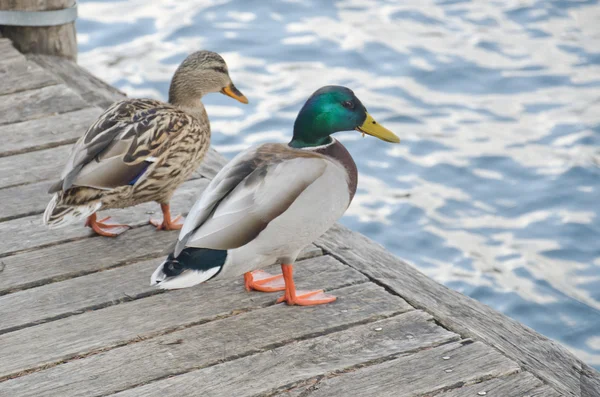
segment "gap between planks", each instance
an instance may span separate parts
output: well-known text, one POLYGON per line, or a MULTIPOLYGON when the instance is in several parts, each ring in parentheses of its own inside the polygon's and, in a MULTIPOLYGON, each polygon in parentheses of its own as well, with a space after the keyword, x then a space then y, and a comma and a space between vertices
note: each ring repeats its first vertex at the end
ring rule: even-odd
POLYGON ((105 395, 134 387, 171 376, 224 363, 301 341, 310 339, 391 317, 400 316, 398 320, 405 332, 414 334, 416 338, 407 338, 397 342, 407 348, 412 348, 426 341, 442 342, 459 339, 457 335, 445 331, 431 323, 431 316, 419 311, 415 312, 399 298, 390 295, 375 285, 369 283, 355 285, 335 290, 340 298, 335 304, 315 307, 289 307, 283 304, 275 305, 175 331, 175 332, 76 360, 0 384, 0 391, 3 386, 10 395, 10 390, 19 390, 21 397, 43 394, 60 395, 64 397, 97 395, 105 395), (276 322, 277 329, 272 328, 276 322))
POLYGON ((36 89, 10 94, 0 96, 0 125, 14 124, 14 123, 46 117, 50 115, 72 111, 89 107, 89 104, 67 86, 63 84, 57 84, 36 89), (35 106, 30 105, 35 102, 35 106))
MULTIPOLYGON (((247 311, 262 308, 274 304, 277 295, 261 293, 247 293, 243 287, 243 279, 238 277, 234 279, 214 280, 196 288, 172 291, 77 315, 0 335, 0 356, 12 359, 0 361, 0 379, 15 376, 24 371, 36 370, 87 354, 100 352, 176 330, 180 328, 212 321, 217 318, 226 317, 241 311, 247 311), (31 350, 30 341, 36 340, 36 348, 31 350), (195 305, 181 304, 183 302, 199 302, 195 305)), ((368 280, 358 272, 330 257, 321 257, 307 260, 296 274, 298 286, 306 285, 317 286, 329 290, 366 282, 368 280)), ((400 300, 407 311, 413 309, 407 304, 400 300)))
POLYGON ((42 118, 9 124, 0 126, 0 138, 3 142, 2 150, 0 148, 0 158, 20 154, 28 153, 52 148, 60 146, 73 144, 82 136, 92 123, 101 113, 101 109, 97 107, 89 107, 85 108, 47 116, 42 118))
MULTIPOLYGON (((364 397, 407 397, 439 395, 450 390, 492 379, 508 376, 519 373, 520 369, 517 364, 485 344, 468 340, 461 341, 439 346, 433 349, 423 350, 411 355, 403 355, 382 360, 375 360, 366 364, 349 367, 300 382, 300 387, 294 386, 297 390, 292 390, 292 395, 322 397, 343 397, 353 395, 364 397)), ((274 391, 263 395, 289 396, 288 390, 282 393, 277 392, 284 388, 279 388, 274 391)), ((464 397, 470 394, 459 394, 464 397)))
POLYGON ((131 396, 196 396, 200 391, 203 396, 235 395, 239 396, 272 395, 293 385, 318 376, 329 376, 341 373, 340 378, 347 374, 377 374, 388 379, 388 385, 378 385, 377 379, 367 378, 338 394, 320 394, 326 396, 413 396, 428 393, 434 394, 455 385, 518 372, 518 365, 483 343, 466 341, 435 344, 431 346, 416 346, 412 350, 403 346, 408 334, 397 316, 374 323, 354 327, 344 331, 288 345, 269 351, 150 383, 146 385, 115 394, 120 397, 131 396), (447 354, 455 356, 455 372, 446 373, 441 365, 442 357, 447 354), (379 386, 386 386, 390 388, 387 393, 378 393, 379 386), (374 393, 366 394, 361 392, 370 387, 374 393))
MULTIPOLYGON (((84 276, 67 279, 56 282, 6 295, 0 297, 0 318, 4 319, 0 326, 0 335, 36 325, 65 318, 92 310, 96 310, 165 292, 149 285, 150 276, 157 266, 164 260, 164 256, 149 260, 130 263, 101 270, 84 276)), ((301 267, 304 260, 318 257, 322 255, 322 250, 310 245, 300 253, 298 261, 301 267)), ((325 262, 337 261, 330 257, 318 259, 325 262)), ((276 266, 273 270, 275 274, 280 273, 276 266)))

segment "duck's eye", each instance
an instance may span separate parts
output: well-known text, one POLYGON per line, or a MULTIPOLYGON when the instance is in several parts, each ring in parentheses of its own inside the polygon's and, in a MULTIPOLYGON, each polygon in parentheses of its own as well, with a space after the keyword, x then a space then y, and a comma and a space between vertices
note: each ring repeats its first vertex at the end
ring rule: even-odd
POLYGON ((342 106, 348 109, 353 109, 354 107, 354 103, 350 101, 344 101, 343 103, 342 101, 342 106))
POLYGON ((182 269, 182 266, 180 262, 174 261, 172 262, 170 262, 168 266, 169 270, 174 271, 176 271, 182 269))

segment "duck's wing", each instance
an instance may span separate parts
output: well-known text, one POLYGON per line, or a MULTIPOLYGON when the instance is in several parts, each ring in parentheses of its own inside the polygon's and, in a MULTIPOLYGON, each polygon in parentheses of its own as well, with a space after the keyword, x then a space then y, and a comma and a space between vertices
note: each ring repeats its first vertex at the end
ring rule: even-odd
POLYGON ((181 231, 174 252, 175 257, 186 247, 192 247, 218 249, 232 249, 245 245, 257 236, 274 219, 286 211, 304 190, 322 176, 326 168, 332 165, 330 161, 320 154, 293 149, 281 144, 267 144, 249 149, 237 156, 220 171, 191 210, 181 231))
POLYGON ((85 186, 108 190, 129 184, 147 168, 168 146, 168 142, 183 130, 196 122, 191 116, 163 102, 147 99, 130 100, 119 101, 108 108, 75 144, 59 181, 50 188, 49 193, 66 190, 73 186, 85 186))

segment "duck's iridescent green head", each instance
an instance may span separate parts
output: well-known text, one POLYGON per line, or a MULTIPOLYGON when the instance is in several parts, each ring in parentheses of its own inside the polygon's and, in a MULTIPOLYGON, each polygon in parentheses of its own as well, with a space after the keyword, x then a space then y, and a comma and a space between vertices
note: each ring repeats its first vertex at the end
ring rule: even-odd
POLYGON ((331 134, 340 131, 356 130, 379 138, 385 141, 397 143, 401 140, 397 136, 376 122, 367 112, 365 107, 349 88, 339 86, 325 86, 316 91, 306 102, 296 118, 293 137, 289 144, 291 147, 298 148, 320 146, 331 142, 331 134))

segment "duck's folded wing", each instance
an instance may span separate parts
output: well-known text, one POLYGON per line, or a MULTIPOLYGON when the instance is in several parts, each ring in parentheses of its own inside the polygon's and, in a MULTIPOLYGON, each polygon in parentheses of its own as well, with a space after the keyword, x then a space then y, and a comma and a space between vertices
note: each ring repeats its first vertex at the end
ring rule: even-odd
POLYGON ((188 115, 174 108, 154 100, 127 100, 116 103, 106 110, 74 146, 67 163, 61 175, 61 180, 50 188, 50 193, 68 189, 73 186, 85 186, 108 190, 128 184, 147 168, 149 163, 155 160, 168 146, 168 142, 187 126, 194 122, 188 115))
POLYGON ((237 157, 224 168, 211 183, 201 198, 193 207, 182 230, 174 252, 176 257, 185 247, 193 247, 217 249, 232 249, 245 245, 257 236, 272 221, 288 209, 305 189, 321 177, 331 163, 322 156, 310 154, 297 157, 292 153, 288 153, 284 150, 274 156, 270 153, 262 153, 258 151, 248 151, 237 157))

